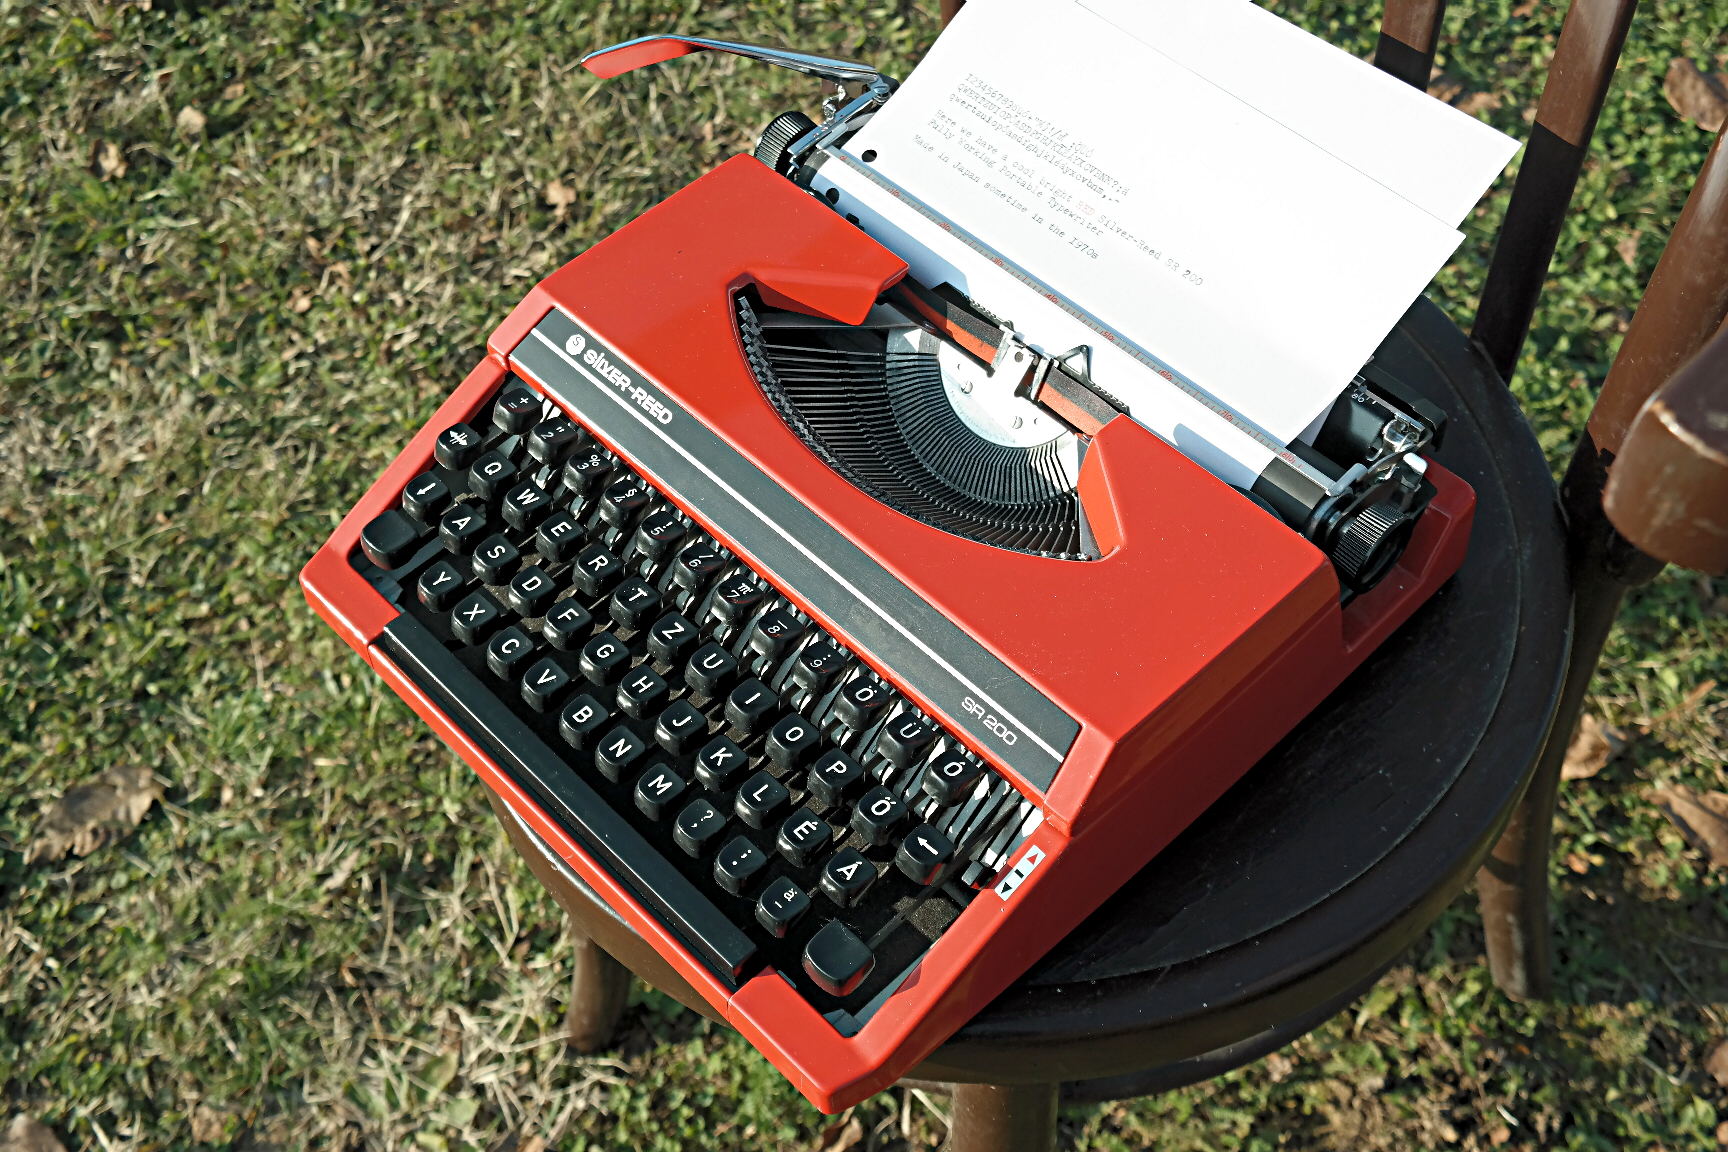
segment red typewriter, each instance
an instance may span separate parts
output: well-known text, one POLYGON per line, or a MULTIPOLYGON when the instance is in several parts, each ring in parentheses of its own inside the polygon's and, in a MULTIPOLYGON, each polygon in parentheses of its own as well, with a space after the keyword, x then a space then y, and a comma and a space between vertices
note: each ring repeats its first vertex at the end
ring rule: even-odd
POLYGON ((948 285, 913 283, 906 262, 810 189, 810 173, 895 86, 864 67, 730 44, 656 37, 589 58, 603 76, 707 46, 743 53, 864 88, 819 125, 795 112, 774 121, 753 156, 732 158, 547 277, 496 328, 479 363, 341 523, 301 576, 310 603, 497 794, 819 1108, 837 1111, 894 1082, 973 1016, 1218 798, 1452 574, 1463 558, 1474 498, 1462 480, 1415 454, 1441 434, 1445 416, 1370 369, 1344 391, 1313 444, 1290 445, 1251 487, 1227 484, 1129 417, 1074 357, 1052 357, 948 285), (1008 389, 1020 423, 965 408, 965 373, 1008 389))

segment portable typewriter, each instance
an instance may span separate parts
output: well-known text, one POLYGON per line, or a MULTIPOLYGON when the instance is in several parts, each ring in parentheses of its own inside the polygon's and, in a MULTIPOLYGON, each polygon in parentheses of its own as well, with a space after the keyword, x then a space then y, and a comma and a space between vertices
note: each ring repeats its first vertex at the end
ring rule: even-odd
POLYGON ((1078 355, 1058 357, 945 285, 910 283, 906 264, 810 187, 895 85, 864 66, 718 42, 658 36, 594 54, 586 63, 603 77, 707 47, 735 51, 863 89, 817 123, 795 112, 774 120, 753 155, 727 161, 540 282, 491 336, 486 355, 340 525, 302 573, 310 603, 573 869, 821 1109, 842 1109, 902 1076, 1026 969, 1237 780, 1460 565, 1474 502, 1467 484, 1417 453, 1440 438, 1444 416, 1371 367, 1342 394, 1312 445, 1287 445, 1252 487, 1225 484, 1126 415, 1078 355))

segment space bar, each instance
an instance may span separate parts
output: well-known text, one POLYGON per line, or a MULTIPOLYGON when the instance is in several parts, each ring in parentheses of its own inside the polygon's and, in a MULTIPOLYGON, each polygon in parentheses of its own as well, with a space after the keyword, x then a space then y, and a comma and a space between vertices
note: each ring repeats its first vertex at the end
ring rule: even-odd
POLYGON ((422 625, 404 614, 383 629, 387 647, 406 673, 479 743, 483 750, 543 802, 566 828, 643 904, 659 914, 675 933, 733 988, 756 955, 755 944, 540 738, 478 682, 477 678, 422 625))

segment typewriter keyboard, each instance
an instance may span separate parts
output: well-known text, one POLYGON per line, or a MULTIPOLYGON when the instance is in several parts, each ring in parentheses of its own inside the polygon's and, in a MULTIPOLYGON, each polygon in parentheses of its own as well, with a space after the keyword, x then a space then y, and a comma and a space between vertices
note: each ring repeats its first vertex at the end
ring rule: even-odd
POLYGON ((384 644, 400 667, 723 981, 734 987, 766 967, 779 971, 843 1032, 854 1031, 1036 825, 1039 812, 1004 780, 601 445, 581 426, 518 381, 510 380, 482 419, 441 431, 432 469, 408 483, 398 505, 364 527, 357 567, 403 614, 385 630, 384 644))

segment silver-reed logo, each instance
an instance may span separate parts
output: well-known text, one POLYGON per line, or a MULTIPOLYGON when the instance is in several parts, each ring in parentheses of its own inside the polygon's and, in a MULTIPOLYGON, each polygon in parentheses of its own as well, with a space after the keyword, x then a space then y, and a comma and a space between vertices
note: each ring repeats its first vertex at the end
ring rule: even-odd
POLYGON ((611 362, 603 350, 597 347, 590 347, 585 337, 579 333, 569 336, 565 344, 565 352, 574 361, 578 360, 599 377, 610 382, 653 419, 663 425, 671 424, 673 417, 673 411, 633 380, 627 372, 611 362))

